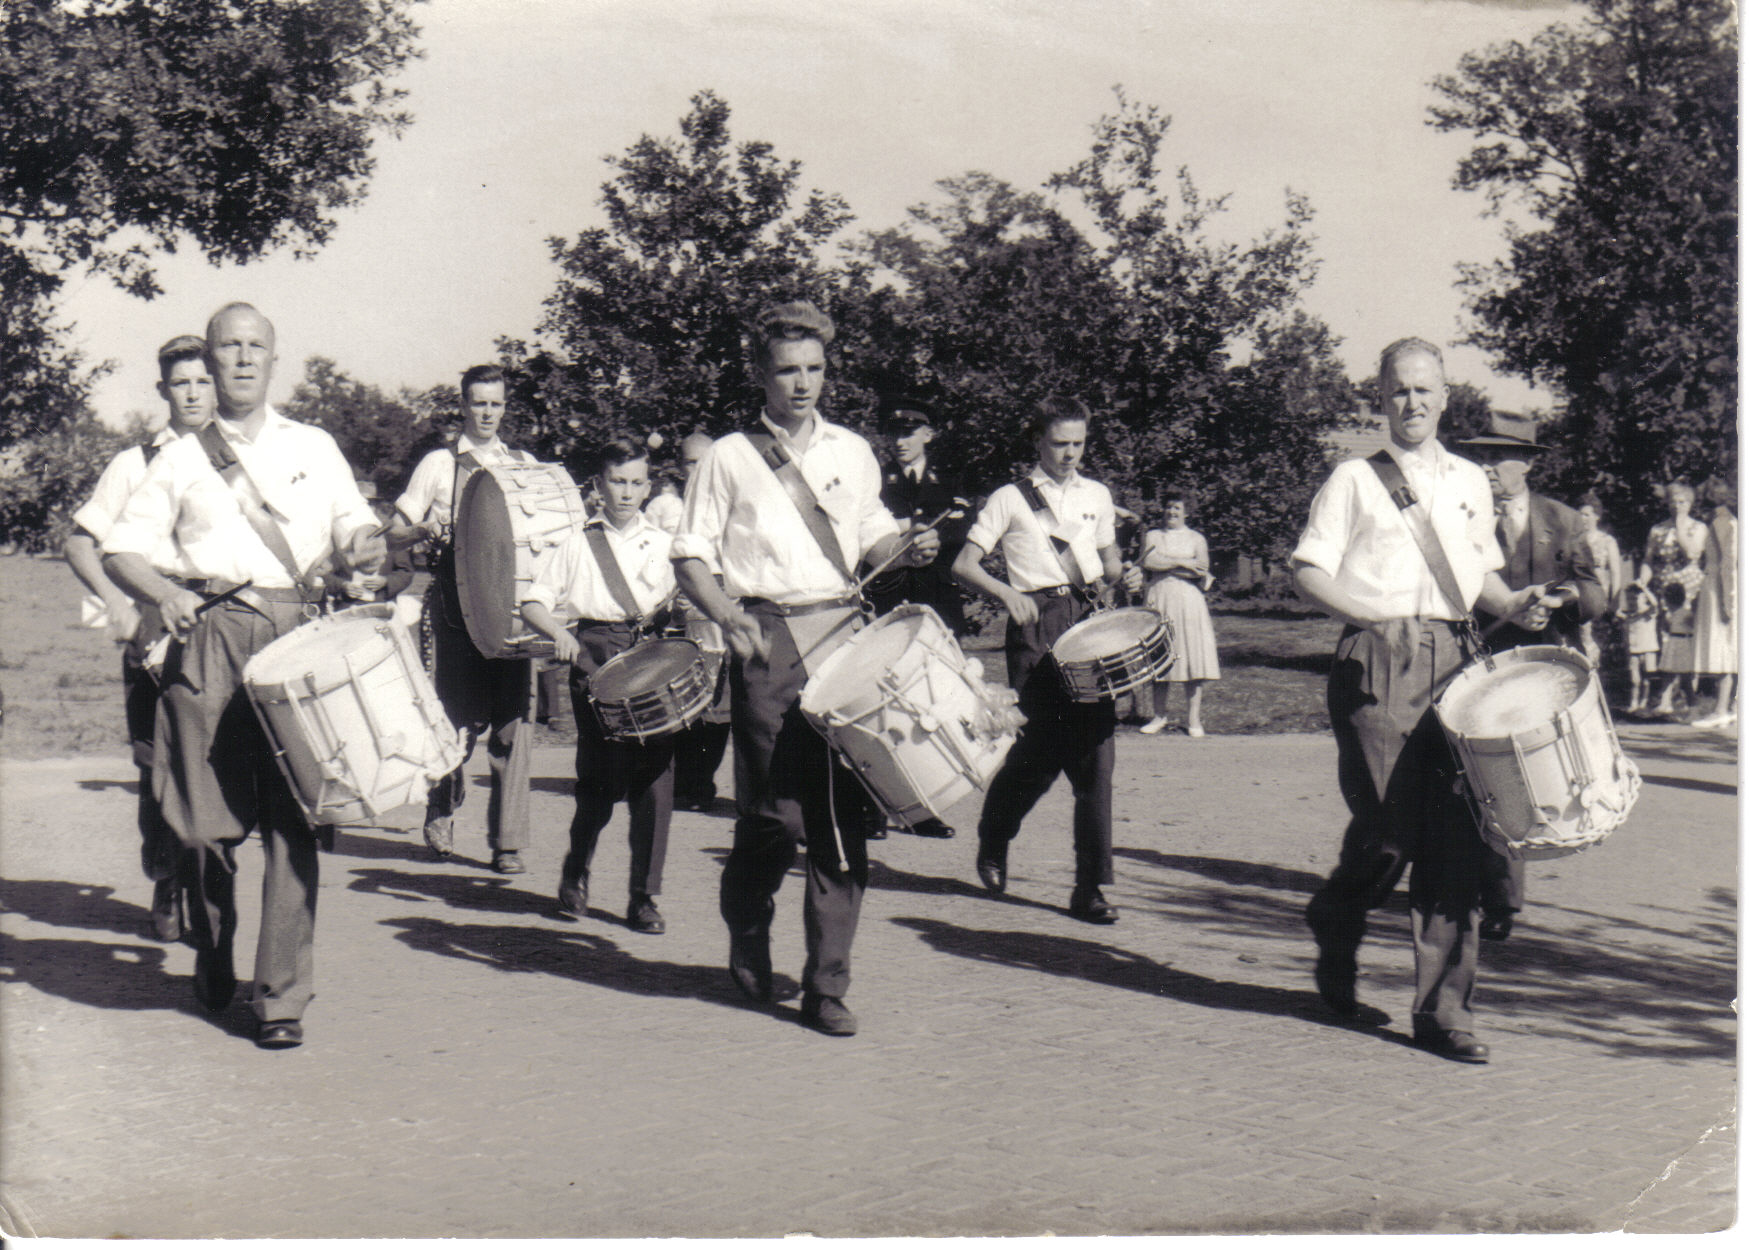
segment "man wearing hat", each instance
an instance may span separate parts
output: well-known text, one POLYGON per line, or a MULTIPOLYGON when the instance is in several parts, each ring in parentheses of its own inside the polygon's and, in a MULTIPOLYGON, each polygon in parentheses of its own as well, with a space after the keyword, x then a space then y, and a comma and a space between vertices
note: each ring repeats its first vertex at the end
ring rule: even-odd
MULTIPOLYGON (((1506 561, 1499 574, 1510 591, 1541 585, 1552 608, 1542 629, 1532 630, 1521 621, 1498 621, 1487 612, 1478 612, 1478 621, 1494 651, 1525 645, 1563 645, 1581 650, 1580 626, 1602 614, 1608 599, 1597 573, 1582 519, 1574 509, 1529 490, 1528 477, 1532 457, 1546 449, 1535 441, 1536 421, 1514 413, 1494 412, 1484 433, 1459 442, 1459 446, 1485 469, 1494 496, 1498 542, 1506 561)), ((1491 850, 1483 871, 1481 939, 1502 941, 1510 934, 1514 917, 1524 906, 1524 866, 1491 850)))
MULTIPOLYGON (((897 459, 884 466, 881 501, 896 518, 929 521, 951 508, 967 514, 970 506, 958 482, 945 478, 928 453, 939 427, 932 409, 921 400, 902 396, 883 399, 879 413, 880 427, 893 441, 897 459)), ((906 602, 932 607, 957 637, 966 632, 962 595, 951 568, 969 526, 969 516, 950 517, 938 528, 942 548, 936 560, 927 566, 892 569, 871 583, 871 599, 876 612, 882 614, 906 602)))

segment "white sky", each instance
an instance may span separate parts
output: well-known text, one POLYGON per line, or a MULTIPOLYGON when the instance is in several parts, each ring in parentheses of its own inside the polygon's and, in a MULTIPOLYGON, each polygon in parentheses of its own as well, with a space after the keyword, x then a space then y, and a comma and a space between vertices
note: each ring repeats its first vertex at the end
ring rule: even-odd
MULTIPOLYGON (((1114 105, 1113 84, 1174 117, 1165 162, 1188 166, 1205 194, 1231 193, 1220 234, 1240 240, 1282 220, 1284 187, 1311 198, 1321 274, 1306 303, 1340 335, 1350 375, 1363 378, 1382 344, 1409 332, 1449 345, 1462 332, 1454 265, 1501 254, 1501 222, 1481 219, 1482 198, 1450 190, 1450 174, 1469 144, 1424 125, 1433 76, 1453 70, 1463 52, 1531 35, 1576 11, 1544 0, 819 0, 432 0, 417 11, 426 56, 400 78, 416 121, 399 141, 378 141, 378 168, 363 206, 343 216, 332 240, 312 262, 279 255, 249 266, 216 268, 188 253, 160 265, 164 297, 138 302, 98 279, 74 278, 62 308, 89 357, 121 363, 95 396, 105 419, 157 407, 153 351, 176 332, 198 332, 212 309, 233 298, 253 301, 277 323, 281 358, 275 394, 288 395, 309 355, 329 355, 350 375, 388 389, 452 381, 464 365, 491 358, 496 335, 530 337, 557 276, 545 240, 598 224, 605 156, 621 153, 643 133, 672 136, 693 92, 710 87, 730 103, 733 138, 769 140, 780 157, 802 161, 804 185, 843 194, 864 230, 899 224, 906 207, 933 197, 935 181, 977 168, 1029 189, 1086 154, 1092 123, 1114 105)), ((1482 385, 1502 408, 1549 403, 1516 380, 1493 375, 1479 351, 1451 348, 1450 376, 1482 385)))

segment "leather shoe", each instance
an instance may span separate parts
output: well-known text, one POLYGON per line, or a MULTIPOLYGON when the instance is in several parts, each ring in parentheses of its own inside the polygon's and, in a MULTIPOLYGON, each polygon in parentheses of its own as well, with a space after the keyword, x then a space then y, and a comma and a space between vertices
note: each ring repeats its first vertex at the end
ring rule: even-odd
POLYGON ((628 905, 626 921, 628 927, 634 931, 647 934, 661 934, 665 932, 665 922, 652 898, 647 895, 633 895, 628 905))
POLYGON ((1416 1030, 1413 1042, 1415 1046, 1437 1056, 1458 1062, 1482 1064, 1489 1062, 1489 1047, 1465 1031, 1436 1029, 1416 1030))
POLYGON ((304 1039, 301 1023, 296 1020, 281 1020, 279 1021, 263 1021, 260 1026, 256 1040, 257 1046, 263 1049, 289 1049, 301 1045, 304 1039))
POLYGON ((911 832, 919 836, 946 839, 952 839, 955 835, 954 828, 935 818, 929 818, 919 822, 911 828, 911 832))
POLYGON ((588 874, 586 872, 573 877, 562 876, 557 896, 560 913, 568 919, 584 919, 587 912, 588 890, 588 874))
POLYGON ((181 894, 177 880, 173 877, 155 882, 151 912, 153 933, 158 940, 167 943, 177 942, 182 937, 181 894))
POLYGON ((841 999, 806 991, 803 997, 801 1017, 803 1023, 821 1033, 830 1036, 853 1036, 857 1031, 858 1023, 856 1017, 844 1004, 841 999))
POLYGON ((1007 881, 1005 856, 997 855, 981 850, 976 859, 975 867, 979 880, 990 893, 998 895, 1005 893, 1007 881))
POLYGON ((492 870, 502 875, 513 875, 522 873, 526 870, 518 851, 511 850, 495 852, 492 862, 492 870))
POLYGON ((739 989, 749 998, 758 1002, 770 1001, 772 994, 772 976, 768 932, 762 930, 752 934, 732 934, 729 961, 729 974, 739 989))
POLYGON ((1508 912, 1503 913, 1485 914, 1478 925, 1478 933, 1480 940, 1498 942, 1506 940, 1512 932, 1514 921, 1513 913, 1508 912))
POLYGON ((1118 909, 1107 901, 1098 887, 1089 887, 1085 889, 1078 888, 1073 891, 1068 911, 1072 917, 1086 922, 1098 924, 1113 924, 1119 919, 1118 909))
POLYGON ((453 852, 453 830, 451 817, 440 817, 426 821, 423 830, 424 841, 439 860, 449 858, 453 852))
POLYGON ((1355 990, 1357 970, 1353 957, 1345 958, 1321 946, 1314 970, 1314 979, 1319 994, 1326 1006, 1339 1015, 1350 1017, 1358 1015, 1359 1005, 1355 990))
POLYGON ((215 1014, 224 1010, 232 1002, 237 986, 230 950, 197 949, 193 985, 195 997, 206 1010, 215 1014))
POLYGON ((865 838, 866 841, 885 840, 889 837, 887 827, 883 824, 870 829, 865 838))

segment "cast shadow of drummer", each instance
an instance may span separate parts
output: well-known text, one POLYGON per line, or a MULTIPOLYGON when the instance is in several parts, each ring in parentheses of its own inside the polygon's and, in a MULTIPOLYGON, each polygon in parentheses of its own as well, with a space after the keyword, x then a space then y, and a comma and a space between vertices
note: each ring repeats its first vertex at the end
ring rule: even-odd
MULTIPOLYGON (((448 957, 506 972, 556 976, 608 990, 651 997, 686 998, 770 1014, 770 1005, 751 1002, 732 983, 723 964, 686 964, 635 957, 602 934, 576 928, 563 929, 507 925, 459 924, 431 917, 407 916, 386 918, 379 922, 395 931, 395 938, 415 951, 448 957)), ((788 999, 800 994, 800 984, 780 975, 774 978, 773 999, 788 999)))
POLYGON ((445 871, 419 872, 390 868, 358 868, 351 870, 353 879, 346 888, 360 893, 375 894, 408 902, 434 901, 459 910, 492 912, 509 915, 558 916, 557 903, 551 896, 514 886, 504 879, 489 874, 483 863, 479 875, 455 871, 452 859, 445 871))
POLYGON ((1067 915, 1067 908, 1023 896, 1029 882, 1026 877, 1016 874, 1010 878, 1010 890, 1000 895, 993 895, 980 884, 967 878, 928 875, 894 867, 880 860, 871 858, 869 866, 869 890, 896 891, 929 895, 966 897, 988 902, 1067 915))

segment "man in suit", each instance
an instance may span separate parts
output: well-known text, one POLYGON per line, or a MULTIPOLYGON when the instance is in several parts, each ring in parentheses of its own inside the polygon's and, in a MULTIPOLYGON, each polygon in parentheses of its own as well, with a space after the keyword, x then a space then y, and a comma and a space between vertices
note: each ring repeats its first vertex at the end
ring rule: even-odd
MULTIPOLYGON (((957 505, 960 512, 970 513, 959 482, 945 477, 928 452, 940 429, 933 411, 923 402, 906 396, 883 399, 879 413, 880 427, 893 441, 897 458, 884 467, 880 501, 896 518, 926 521, 957 505)), ((931 606, 957 637, 966 632, 962 593, 951 569, 970 524, 969 515, 946 519, 939 529, 942 550, 936 560, 928 566, 888 570, 871 584, 871 601, 876 612, 882 614, 905 602, 931 606)))
MULTIPOLYGON (((1477 617, 1493 651, 1528 645, 1563 645, 1582 651, 1580 627, 1604 612, 1608 601, 1578 512, 1556 501, 1529 491, 1528 480, 1531 458, 1545 449, 1535 442, 1536 422, 1514 413, 1492 413, 1485 433, 1459 442, 1459 446, 1485 469, 1494 497, 1498 542, 1506 561, 1499 574, 1509 590, 1518 591, 1537 585, 1561 601, 1539 631, 1480 612, 1477 617)), ((1515 916, 1524 907, 1524 865, 1491 850, 1485 867, 1479 937, 1493 942, 1507 939, 1515 916)))

